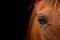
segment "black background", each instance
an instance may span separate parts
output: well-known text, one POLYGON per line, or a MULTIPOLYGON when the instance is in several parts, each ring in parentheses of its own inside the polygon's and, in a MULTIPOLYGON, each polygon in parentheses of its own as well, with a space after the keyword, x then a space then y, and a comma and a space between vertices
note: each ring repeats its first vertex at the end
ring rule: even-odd
POLYGON ((33 2, 32 0, 16 0, 16 40, 22 40, 25 35, 26 37, 27 32, 26 34, 27 27, 31 14, 31 13, 33 9, 34 5, 33 4, 31 8, 28 12, 28 9, 33 2))

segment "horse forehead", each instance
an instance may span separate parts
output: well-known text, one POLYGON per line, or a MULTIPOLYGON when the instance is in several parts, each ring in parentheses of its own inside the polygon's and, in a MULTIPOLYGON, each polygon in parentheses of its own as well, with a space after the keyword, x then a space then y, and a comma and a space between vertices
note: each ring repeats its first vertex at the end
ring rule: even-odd
POLYGON ((35 12, 47 11, 51 11, 52 9, 52 7, 50 5, 46 4, 39 2, 41 3, 36 4, 34 10, 35 8, 35 12))
POLYGON ((39 13, 40 12, 50 12, 50 13, 54 11, 58 11, 60 14, 60 7, 55 9, 54 8, 54 7, 47 4, 46 6, 46 4, 42 4, 38 3, 35 7, 35 12, 39 13))
POLYGON ((51 13, 53 9, 52 8, 48 6, 41 8, 38 6, 35 8, 35 12, 38 13, 42 13, 46 12, 51 13))

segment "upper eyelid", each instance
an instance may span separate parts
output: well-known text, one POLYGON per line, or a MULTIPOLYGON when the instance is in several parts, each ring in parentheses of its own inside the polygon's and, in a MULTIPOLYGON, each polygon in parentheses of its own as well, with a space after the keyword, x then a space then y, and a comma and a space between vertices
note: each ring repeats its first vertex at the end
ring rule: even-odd
POLYGON ((43 15, 47 15, 49 13, 45 12, 41 13, 43 12, 39 13, 36 13, 37 16, 41 15, 39 16, 43 15))

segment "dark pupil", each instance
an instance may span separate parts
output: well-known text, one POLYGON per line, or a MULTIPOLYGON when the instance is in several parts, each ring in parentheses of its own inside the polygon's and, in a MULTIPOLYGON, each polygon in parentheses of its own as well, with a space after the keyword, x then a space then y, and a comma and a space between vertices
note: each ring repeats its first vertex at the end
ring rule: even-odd
POLYGON ((46 24, 47 24, 47 20, 45 16, 39 16, 39 19, 38 17, 39 24, 43 25, 46 24))

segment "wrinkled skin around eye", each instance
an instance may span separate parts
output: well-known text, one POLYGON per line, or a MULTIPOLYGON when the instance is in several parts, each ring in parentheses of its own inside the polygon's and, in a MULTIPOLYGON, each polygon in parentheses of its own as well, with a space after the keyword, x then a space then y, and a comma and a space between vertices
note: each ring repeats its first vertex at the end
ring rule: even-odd
POLYGON ((54 11, 52 7, 48 5, 48 6, 45 7, 40 10, 40 7, 38 7, 38 5, 36 6, 34 12, 32 14, 36 13, 35 17, 34 17, 33 22, 32 22, 33 24, 32 24, 32 28, 31 28, 31 40, 60 40, 60 15, 57 10, 54 11), (40 27, 41 25, 39 25, 36 15, 37 16, 41 13, 45 14, 48 17, 48 23, 49 23, 49 25, 45 25, 45 27, 44 26, 40 27), (45 13, 46 13, 46 14, 45 13), (45 27, 46 27, 46 28, 45 27))

